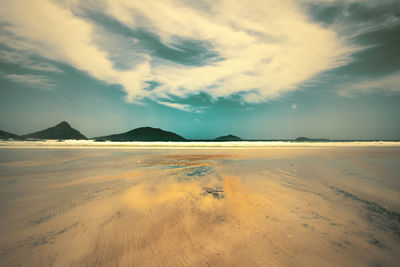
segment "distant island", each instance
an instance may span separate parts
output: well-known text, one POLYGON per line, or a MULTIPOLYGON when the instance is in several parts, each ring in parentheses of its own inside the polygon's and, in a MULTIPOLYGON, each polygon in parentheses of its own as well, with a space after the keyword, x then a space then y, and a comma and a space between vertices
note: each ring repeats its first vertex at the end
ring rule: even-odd
POLYGON ((313 138, 303 137, 299 137, 294 140, 294 141, 299 142, 325 142, 330 141, 332 140, 321 138, 313 138))
POLYGON ((179 135, 175 133, 163 130, 158 128, 146 127, 140 127, 127 132, 105 136, 97 137, 93 138, 94 140, 99 141, 156 141, 186 141, 186 139, 179 135))
MULTIPOLYGON (((96 137, 92 138, 88 138, 80 132, 72 127, 68 122, 62 120, 62 122, 54 126, 41 131, 36 132, 24 135, 19 135, 5 131, 0 130, 0 140, 14 140, 18 141, 25 140, 82 140, 109 141, 165 141, 210 142, 214 141, 218 142, 223 141, 266 141, 270 142, 277 141, 312 142, 334 142, 339 141, 343 142, 356 141, 375 141, 373 140, 334 140, 323 138, 298 137, 295 139, 243 139, 240 137, 230 134, 218 137, 214 139, 187 139, 178 134, 158 128, 148 127, 141 127, 122 133, 96 137)), ((394 140, 384 140, 387 141, 396 141, 394 140)))
POLYGON ((0 130, 0 139, 6 140, 10 139, 15 140, 23 140, 24 138, 18 135, 4 131, 0 130))
POLYGON ((229 134, 229 135, 217 137, 217 138, 213 140, 217 141, 242 141, 242 139, 240 137, 229 134))
POLYGON ((21 136, 26 139, 56 139, 54 140, 60 139, 64 139, 87 140, 87 138, 77 130, 73 128, 65 121, 63 121, 55 126, 44 130, 21 136))

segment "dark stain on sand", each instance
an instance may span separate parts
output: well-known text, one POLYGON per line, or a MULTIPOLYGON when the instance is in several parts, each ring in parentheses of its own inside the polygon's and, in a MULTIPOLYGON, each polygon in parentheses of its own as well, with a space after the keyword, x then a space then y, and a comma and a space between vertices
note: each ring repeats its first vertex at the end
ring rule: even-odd
POLYGON ((339 195, 341 195, 345 198, 353 200, 363 204, 368 212, 365 214, 365 218, 370 222, 378 225, 379 229, 384 230, 388 230, 392 232, 400 239, 400 213, 394 212, 396 211, 389 210, 372 201, 368 201, 346 191, 339 188, 333 186, 329 186, 330 190, 331 189, 339 195))

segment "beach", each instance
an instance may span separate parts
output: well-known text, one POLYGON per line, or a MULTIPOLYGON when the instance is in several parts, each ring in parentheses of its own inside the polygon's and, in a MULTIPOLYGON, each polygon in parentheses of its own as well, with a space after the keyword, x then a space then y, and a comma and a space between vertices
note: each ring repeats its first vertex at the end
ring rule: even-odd
POLYGON ((219 147, 189 146, 180 147, 153 145, 148 147, 113 145, 98 142, 94 145, 42 144, 33 142, 28 146, 17 142, 12 145, 0 145, 0 266, 397 266, 400 260, 400 145, 391 143, 379 144, 293 145, 283 144, 255 147, 239 145, 234 149, 226 142, 219 147))

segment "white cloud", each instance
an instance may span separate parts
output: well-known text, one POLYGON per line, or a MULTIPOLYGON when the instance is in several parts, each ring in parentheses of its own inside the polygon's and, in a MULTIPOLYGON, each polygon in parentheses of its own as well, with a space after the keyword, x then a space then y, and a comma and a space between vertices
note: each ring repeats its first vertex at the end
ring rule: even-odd
MULTIPOLYGON (((72 10, 78 10, 81 5, 90 5, 84 1, 62 1, 54 2, 42 0, 1 0, 0 17, 3 30, 8 33, 0 35, 0 42, 10 47, 35 53, 43 57, 68 64, 98 79, 111 84, 120 84, 126 92, 128 101, 139 101, 143 97, 149 97, 156 100, 171 95, 182 97, 203 91, 214 97, 224 97, 237 93, 243 95, 243 101, 254 103, 278 97, 297 88, 301 84, 311 79, 317 74, 346 63, 350 60, 349 55, 355 48, 350 46, 333 31, 315 23, 307 16, 297 0, 271 0, 246 2, 229 0, 207 1, 209 10, 195 8, 180 0, 155 0, 146 2, 125 0, 105 0, 105 5, 90 1, 93 9, 104 12, 130 28, 140 26, 157 34, 165 44, 173 47, 177 37, 208 42, 223 60, 203 66, 183 66, 171 63, 155 64, 154 54, 147 54, 141 61, 129 70, 118 70, 113 67, 112 57, 94 43, 96 35, 92 21, 77 16, 72 10), (158 81, 161 85, 150 91, 144 89, 146 80, 158 81)), ((181 109, 187 109, 184 104, 181 109)))
POLYGON ((188 112, 190 112, 194 111, 194 109, 191 105, 178 103, 166 102, 162 101, 158 101, 158 103, 166 106, 169 107, 177 109, 188 112))
POLYGON ((33 87, 40 89, 49 90, 53 88, 55 86, 53 82, 48 78, 44 76, 38 75, 28 75, 10 74, 6 74, 2 76, 4 77, 15 82, 24 84, 28 86, 33 87))
POLYGON ((187 104, 178 103, 174 102, 161 101, 157 101, 157 103, 171 108, 178 109, 183 111, 196 113, 199 114, 204 113, 204 111, 209 107, 205 106, 194 106, 187 104))
POLYGON ((150 71, 149 63, 145 61, 137 65, 134 69, 127 71, 118 71, 112 68, 112 62, 108 59, 108 55, 97 47, 93 41, 93 27, 90 22, 76 16, 68 9, 51 1, 41 0, 34 1, 26 0, 15 1, 11 0, 3 0, 0 12, 1 23, 3 22, 3 30, 9 33, 0 37, 0 42, 10 47, 32 52, 49 59, 63 62, 85 72, 98 79, 109 83, 122 85, 128 93, 128 98, 132 99, 136 96, 140 96, 143 83, 147 78, 146 74, 150 71))
MULTIPOLYGON (((150 5, 129 1, 110 1, 108 5, 113 6, 123 4, 139 12, 148 19, 151 28, 161 36, 164 42, 172 44, 174 35, 192 39, 205 40, 213 44, 215 49, 225 60, 204 66, 198 67, 176 66, 166 65, 153 68, 154 77, 162 84, 152 92, 161 95, 166 92, 183 97, 189 94, 204 91, 215 97, 222 97, 241 92, 252 92, 243 95, 244 101, 254 103, 281 96, 283 93, 295 90, 297 86, 323 71, 338 66, 350 59, 346 56, 353 48, 347 46, 334 32, 312 23, 297 5, 292 1, 254 1, 251 5, 237 1, 219 1, 212 4, 212 13, 206 13, 184 6, 173 1, 154 2, 150 5)), ((109 14, 132 28, 136 23, 133 17, 130 21, 123 15, 116 12, 109 14)), ((109 8, 112 13, 116 8, 109 8)))
POLYGON ((363 81, 352 83, 345 84, 341 86, 342 88, 338 90, 338 94, 342 96, 346 96, 348 97, 353 96, 360 93, 387 92, 400 92, 400 70, 399 72, 375 79, 368 79, 363 81))

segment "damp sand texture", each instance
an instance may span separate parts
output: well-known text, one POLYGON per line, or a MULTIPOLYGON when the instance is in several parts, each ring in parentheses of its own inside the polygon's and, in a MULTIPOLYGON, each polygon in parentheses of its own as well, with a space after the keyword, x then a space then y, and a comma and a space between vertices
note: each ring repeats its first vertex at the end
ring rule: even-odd
POLYGON ((0 148, 0 266, 397 266, 400 260, 400 147, 275 147, 259 149, 134 149, 0 148))

